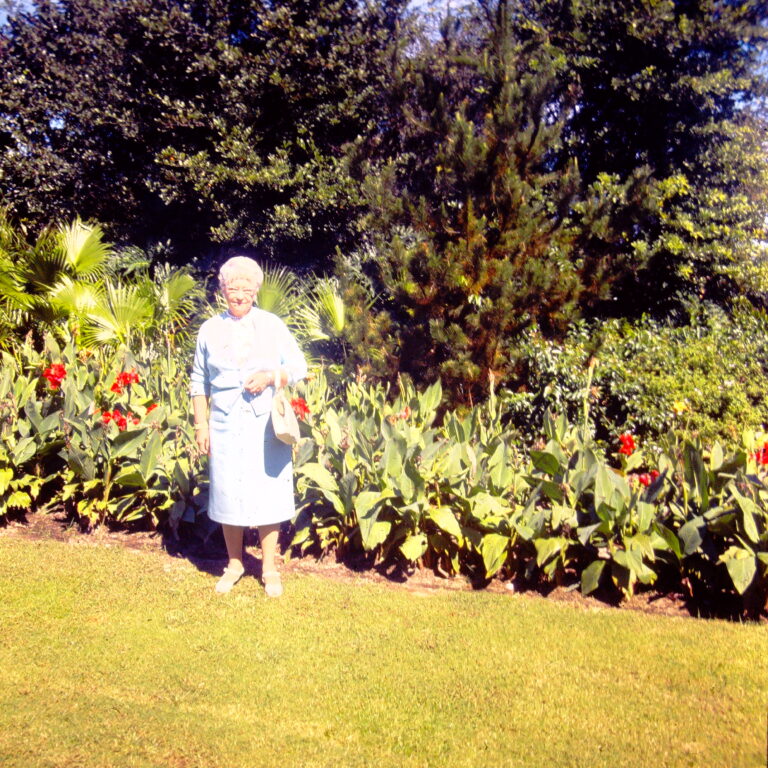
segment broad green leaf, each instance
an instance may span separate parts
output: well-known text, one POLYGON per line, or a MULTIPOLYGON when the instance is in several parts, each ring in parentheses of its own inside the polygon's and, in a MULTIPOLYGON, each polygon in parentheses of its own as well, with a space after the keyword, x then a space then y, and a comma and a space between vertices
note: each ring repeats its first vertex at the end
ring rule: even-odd
POLYGON ((427 539, 424 534, 420 533, 414 535, 410 535, 399 547, 404 557, 411 562, 416 562, 425 553, 427 546, 427 539))
POLYGON ((451 508, 444 506, 438 507, 430 507, 427 512, 427 516, 443 531, 453 536, 460 541, 462 540, 461 526, 451 508))
POLYGON ((541 489, 548 498, 555 502, 560 503, 564 500, 564 496, 563 491, 559 484, 548 480, 542 480, 540 484, 541 489))
POLYGON ((733 494, 742 512, 742 520, 744 531, 751 542, 756 544, 759 540, 759 535, 755 519, 755 515, 759 518, 761 514, 760 510, 753 500, 746 496, 742 495, 739 491, 734 489, 733 494))
POLYGON ((536 561, 537 565, 541 567, 549 560, 567 549, 569 541, 562 537, 549 537, 545 538, 536 539, 534 543, 537 552, 536 561))
POLYGON ((624 471, 628 473, 637 468, 643 465, 644 461, 644 457, 642 453, 638 451, 630 455, 626 460, 625 464, 624 471))
POLYGON ((60 425, 60 415, 58 411, 50 414, 41 421, 36 430, 43 435, 52 430, 58 429, 60 425))
POLYGON ((11 452, 13 459, 13 463, 19 466, 23 464, 35 455, 36 445, 33 437, 27 437, 19 440, 11 452))
POLYGON ((121 485, 135 487, 146 488, 147 484, 145 478, 141 472, 134 467, 127 467, 114 478, 114 483, 121 485))
POLYGON ((371 551, 377 546, 385 542, 393 524, 389 521, 378 519, 379 510, 375 506, 383 497, 376 493, 377 499, 365 499, 364 505, 356 504, 358 522, 363 548, 367 551, 371 551))
POLYGON ((115 458, 123 456, 127 456, 138 449, 146 436, 147 429, 143 428, 133 430, 127 430, 118 434, 112 442, 112 456, 115 458))
POLYGON ((637 522, 637 527, 640 532, 644 532, 648 531, 654 520, 656 515, 656 509, 653 505, 643 501, 639 501, 636 506, 637 522))
POLYGON ((139 463, 139 470, 145 482, 148 482, 151 475, 155 468, 162 451, 162 440, 159 432, 154 430, 142 452, 139 463))
POLYGON ((439 378, 419 396, 419 405, 420 411, 419 416, 426 422, 431 422, 435 411, 442 399, 442 387, 439 378))
POLYGON ((582 571, 581 580, 581 590, 584 595, 589 594, 598 588, 600 579, 604 570, 607 561, 603 560, 595 560, 582 571))
POLYGON ((8 467, 0 469, 0 494, 5 493, 13 476, 13 471, 8 467))
POLYGON ((315 462, 308 462, 297 468, 297 473, 305 476, 314 482, 319 489, 326 491, 338 492, 338 484, 334 476, 323 466, 315 462))
POLYGON ((608 502, 613 492, 613 485, 609 476, 609 471, 606 466, 601 464, 597 468, 595 480, 594 505, 596 510, 601 507, 604 503, 608 502))
POLYGON ((724 455, 722 447, 719 442, 715 442, 710 451, 710 467, 712 471, 716 471, 723 465, 724 455))
POLYGON ((706 524, 704 520, 701 516, 696 516, 684 524, 678 531, 678 536, 683 545, 683 551, 685 555, 690 555, 697 551, 701 545, 703 541, 704 534, 706 530, 706 524))
POLYGON ((510 541, 509 537, 494 533, 486 533, 483 537, 480 547, 480 551, 483 559, 487 578, 490 578, 498 572, 505 562, 507 551, 510 541))
POLYGON ((555 476, 561 469, 561 465, 557 458, 552 453, 539 451, 531 451, 531 460, 535 468, 551 476, 555 476))
MULTIPOLYGON (((36 432, 40 432, 40 426, 42 422, 42 417, 39 404, 36 400, 30 399, 25 402, 23 409, 27 417, 32 424, 36 432)), ((56 414, 57 418, 58 421, 58 414, 56 414)))
MULTIPOLYGON (((667 548, 674 553, 678 559, 682 559, 682 551, 680 545, 680 539, 675 534, 675 533, 664 525, 657 521, 653 523, 653 529, 657 534, 665 543, 667 548)), ((655 542, 653 546, 657 549, 662 549, 655 542)))
POLYGON ((14 491, 8 498, 5 503, 6 507, 13 508, 28 509, 32 502, 32 500, 28 493, 21 491, 14 491))
POLYGON ((731 547, 728 551, 721 556, 720 561, 725 563, 727 569, 736 590, 741 594, 745 592, 751 584, 757 571, 757 563, 754 554, 750 553, 746 550, 736 547, 731 547))

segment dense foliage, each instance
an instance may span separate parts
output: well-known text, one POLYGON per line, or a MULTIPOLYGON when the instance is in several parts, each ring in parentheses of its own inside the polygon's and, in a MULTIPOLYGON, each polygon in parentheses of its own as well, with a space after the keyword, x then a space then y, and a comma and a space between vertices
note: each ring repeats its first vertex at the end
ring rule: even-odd
POLYGON ((382 159, 367 157, 365 186, 368 202, 366 228, 371 246, 340 260, 340 272, 363 271, 379 299, 372 314, 359 316, 354 362, 366 371, 387 375, 403 371, 425 384, 439 375, 455 402, 473 402, 487 394, 490 380, 508 380, 518 364, 514 350, 524 329, 535 328, 548 337, 560 337, 577 317, 665 315, 692 297, 724 304, 743 293, 759 304, 766 286, 762 239, 766 206, 765 124, 759 110, 766 82, 756 63, 765 44, 764 4, 750 3, 523 3, 480 2, 475 12, 448 20, 439 39, 427 39, 415 55, 400 62, 392 98, 394 127, 382 159))
POLYGON ((357 205, 342 164, 344 144, 372 130, 385 75, 384 57, 401 3, 361 4, 347 0, 271 2, 232 0, 102 2, 98 0, 43 0, 13 18, 0 36, 3 67, 0 76, 0 194, 19 216, 39 225, 76 215, 103 222, 112 236, 145 246, 170 240, 179 263, 207 252, 210 242, 258 246, 263 253, 304 261, 325 258, 350 238, 349 223, 357 205))
POLYGON ((671 426, 683 427, 707 442, 718 440, 733 446, 739 443, 745 430, 768 424, 768 403, 765 397, 765 382, 768 375, 768 321, 763 313, 743 308, 731 318, 717 308, 693 305, 684 324, 660 323, 646 317, 635 323, 617 320, 574 323, 563 344, 550 341, 535 331, 528 332, 510 353, 518 358, 518 370, 501 394, 509 406, 512 420, 522 428, 531 423, 539 423, 548 409, 567 414, 572 419, 580 419, 586 405, 602 442, 627 427, 657 443, 671 426))

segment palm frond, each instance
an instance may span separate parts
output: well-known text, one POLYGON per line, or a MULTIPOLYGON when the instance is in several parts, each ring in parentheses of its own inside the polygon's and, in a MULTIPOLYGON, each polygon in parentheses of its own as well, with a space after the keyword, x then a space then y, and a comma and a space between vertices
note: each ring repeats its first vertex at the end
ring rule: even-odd
POLYGON ((298 314, 302 334, 310 341, 324 341, 341 338, 345 325, 345 304, 339 292, 336 281, 330 278, 318 278, 310 289, 308 300, 301 308, 298 314))
POLYGON ((102 299, 104 288, 98 283, 89 283, 75 282, 69 277, 64 277, 50 290, 49 297, 51 303, 57 305, 66 315, 73 315, 80 318, 85 316, 97 307, 102 299))
POLYGON ((141 293, 137 286, 114 285, 107 283, 105 291, 96 307, 87 313, 87 322, 82 331, 82 340, 85 346, 128 344, 133 337, 141 333, 150 326, 153 318, 153 305, 141 293))
POLYGON ((258 295, 257 303, 260 308, 275 314, 286 322, 290 326, 296 322, 296 313, 302 302, 302 299, 297 289, 298 281, 295 275, 283 266, 276 269, 268 268, 264 270, 264 280, 258 295))
POLYGON ((94 278, 101 274, 104 270, 111 253, 111 246, 103 242, 103 231, 99 225, 90 226, 86 225, 78 218, 69 225, 60 225, 58 230, 59 246, 63 255, 65 267, 76 277, 94 278))

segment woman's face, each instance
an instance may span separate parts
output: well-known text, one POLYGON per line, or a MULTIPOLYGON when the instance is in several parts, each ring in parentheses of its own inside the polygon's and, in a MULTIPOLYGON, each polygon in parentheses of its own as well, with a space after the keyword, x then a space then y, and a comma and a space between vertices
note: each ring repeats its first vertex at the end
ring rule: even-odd
POLYGON ((226 285, 223 290, 230 314, 237 318, 245 316, 250 310, 252 306, 257 292, 250 281, 244 278, 235 278, 226 285))

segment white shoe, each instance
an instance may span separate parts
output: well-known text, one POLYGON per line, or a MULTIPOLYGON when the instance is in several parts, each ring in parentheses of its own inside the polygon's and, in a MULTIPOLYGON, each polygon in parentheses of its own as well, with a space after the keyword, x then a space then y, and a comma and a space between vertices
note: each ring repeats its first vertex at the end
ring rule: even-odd
POLYGON ((275 598, 280 597, 283 593, 283 588, 280 573, 276 571, 267 571, 262 574, 262 581, 264 585, 265 593, 268 597, 275 598))
POLYGON ((231 590, 244 574, 244 568, 239 570, 228 565, 222 576, 217 583, 215 587, 215 591, 220 594, 225 594, 231 591, 231 590))

